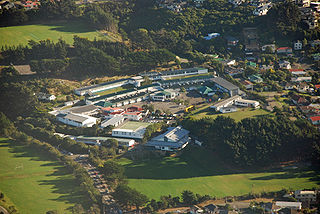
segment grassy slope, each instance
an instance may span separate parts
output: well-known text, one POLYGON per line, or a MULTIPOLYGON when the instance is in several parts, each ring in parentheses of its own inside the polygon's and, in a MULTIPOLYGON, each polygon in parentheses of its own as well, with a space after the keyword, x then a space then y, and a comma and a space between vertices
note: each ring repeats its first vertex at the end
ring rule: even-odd
POLYGON ((256 117, 260 115, 271 115, 271 113, 266 111, 262 109, 241 108, 240 109, 239 107, 237 112, 236 112, 221 114, 223 113, 214 113, 214 111, 208 107, 205 108, 198 111, 192 112, 192 113, 191 117, 195 119, 200 119, 204 117, 216 118, 218 116, 222 116, 229 117, 233 118, 236 122, 238 122, 243 119, 246 118, 252 117, 256 117))
POLYGON ((82 203, 86 200, 79 191, 79 187, 73 177, 67 172, 65 168, 55 161, 51 161, 44 156, 38 154, 26 147, 13 145, 5 139, 0 138, 0 189, 16 206, 20 212, 25 214, 32 213, 44 213, 49 210, 56 210, 60 213, 71 213, 68 209, 76 203, 82 203), (19 168, 19 166, 23 166, 23 168, 19 168))
POLYGON ((154 198, 158 199, 161 195, 179 195, 182 191, 187 189, 200 194, 209 194, 216 197, 235 195, 242 195, 251 192, 257 193, 264 191, 276 191, 285 188, 291 188, 295 189, 316 187, 319 183, 320 178, 313 170, 301 169, 298 171, 285 171, 281 170, 270 172, 254 170, 245 172, 228 167, 213 154, 201 149, 185 151, 181 157, 168 157, 161 159, 156 159, 144 162, 133 162, 127 159, 120 159, 119 162, 126 166, 126 173, 129 179, 129 185, 144 193, 150 198, 154 198))
POLYGON ((60 38, 64 39, 67 43, 72 44, 73 42, 73 36, 76 35, 87 38, 93 40, 95 37, 100 39, 108 37, 103 35, 98 32, 93 28, 89 26, 85 23, 80 21, 71 21, 67 22, 60 22, 52 24, 41 24, 27 25, 7 27, 0 27, 0 47, 6 45, 10 46, 13 45, 23 44, 24 45, 28 43, 28 40, 33 40, 37 41, 41 40, 50 39, 56 42, 60 38))

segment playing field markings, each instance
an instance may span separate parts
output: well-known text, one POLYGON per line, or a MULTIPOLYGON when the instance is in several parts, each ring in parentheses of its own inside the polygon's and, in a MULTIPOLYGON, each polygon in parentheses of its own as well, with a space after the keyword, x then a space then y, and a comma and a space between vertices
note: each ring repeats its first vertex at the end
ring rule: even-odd
POLYGON ((38 40, 40 40, 40 38, 39 38, 35 35, 32 33, 30 33, 31 36, 38 40))

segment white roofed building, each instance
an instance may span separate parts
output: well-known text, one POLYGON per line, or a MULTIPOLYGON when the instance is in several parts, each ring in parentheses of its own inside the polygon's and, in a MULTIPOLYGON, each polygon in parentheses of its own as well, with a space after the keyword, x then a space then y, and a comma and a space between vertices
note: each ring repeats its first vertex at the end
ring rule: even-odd
POLYGON ((57 120, 65 124, 78 127, 91 127, 96 124, 100 120, 97 118, 86 115, 76 114, 72 113, 68 113, 66 114, 58 114, 57 116, 57 120))

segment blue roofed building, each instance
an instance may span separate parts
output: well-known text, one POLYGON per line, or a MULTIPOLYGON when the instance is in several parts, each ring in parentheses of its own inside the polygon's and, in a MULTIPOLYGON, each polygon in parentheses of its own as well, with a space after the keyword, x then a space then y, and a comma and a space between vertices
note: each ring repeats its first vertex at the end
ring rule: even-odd
POLYGON ((189 131, 185 129, 184 129, 180 126, 176 126, 178 127, 169 127, 167 132, 164 133, 158 136, 153 138, 145 144, 145 146, 152 147, 157 150, 168 151, 177 151, 183 149, 189 142, 189 131))

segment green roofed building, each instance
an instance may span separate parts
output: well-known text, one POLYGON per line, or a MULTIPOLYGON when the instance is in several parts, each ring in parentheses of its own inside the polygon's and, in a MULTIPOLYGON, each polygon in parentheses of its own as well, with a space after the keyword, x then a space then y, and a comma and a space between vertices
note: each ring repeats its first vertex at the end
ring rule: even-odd
POLYGON ((260 83, 264 81, 263 80, 260 76, 256 75, 252 75, 247 78, 252 82, 256 83, 260 83))
POLYGON ((255 63, 250 61, 246 63, 248 64, 247 65, 252 67, 256 67, 258 65, 255 63))
POLYGON ((214 94, 214 92, 210 87, 206 86, 200 86, 202 87, 198 87, 198 89, 197 89, 201 95, 205 95, 208 96, 209 94, 209 96, 214 94))

